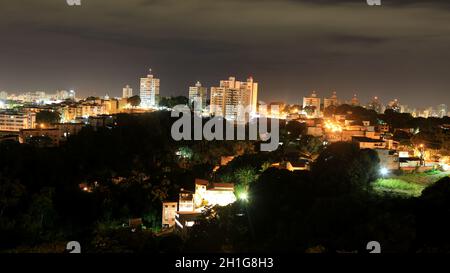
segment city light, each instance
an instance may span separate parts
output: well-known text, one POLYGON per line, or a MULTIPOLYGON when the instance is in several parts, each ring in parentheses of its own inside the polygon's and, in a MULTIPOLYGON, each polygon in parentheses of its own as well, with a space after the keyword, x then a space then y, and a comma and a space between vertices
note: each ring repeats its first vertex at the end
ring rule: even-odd
POLYGON ((328 130, 334 133, 337 132, 342 132, 342 126, 338 124, 328 120, 324 122, 324 127, 328 130))

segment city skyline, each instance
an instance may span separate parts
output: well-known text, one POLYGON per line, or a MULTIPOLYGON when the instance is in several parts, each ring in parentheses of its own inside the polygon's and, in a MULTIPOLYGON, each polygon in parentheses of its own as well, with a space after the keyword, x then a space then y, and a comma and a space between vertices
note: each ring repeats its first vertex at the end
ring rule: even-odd
POLYGON ((370 7, 363 1, 295 1, 291 0, 239 1, 217 1, 213 4, 203 0, 172 1, 144 1, 132 0, 125 3, 117 1, 84 1, 81 7, 70 7, 63 1, 42 1, 25 5, 11 1, 1 3, 0 31, 4 35, 0 47, 0 90, 75 90, 82 96, 107 94, 118 97, 127 83, 134 90, 139 90, 139 76, 151 65, 163 83, 161 89, 161 96, 186 95, 186 89, 198 80, 205 86, 213 86, 219 80, 229 75, 244 79, 251 75, 260 82, 259 97, 265 101, 284 101, 297 104, 314 89, 323 98, 335 89, 341 97, 349 98, 356 92, 363 104, 376 95, 386 102, 396 98, 413 107, 423 107, 428 105, 449 104, 448 95, 450 80, 447 76, 449 54, 446 49, 450 35, 447 25, 450 19, 449 4, 444 1, 404 1, 400 4, 386 0, 381 7, 370 7), (199 12, 203 14, 196 21, 183 20, 199 12), (224 10, 233 10, 236 20, 224 15, 224 10), (132 16, 132 20, 120 20, 125 16, 132 16), (266 20, 273 17, 280 20, 266 20), (7 14, 19 14, 14 17, 7 14))

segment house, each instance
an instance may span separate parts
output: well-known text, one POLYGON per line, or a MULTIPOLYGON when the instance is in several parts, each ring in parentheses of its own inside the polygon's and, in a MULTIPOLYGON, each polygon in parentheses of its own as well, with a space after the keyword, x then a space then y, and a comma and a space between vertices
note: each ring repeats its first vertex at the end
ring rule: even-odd
POLYGON ((362 149, 366 148, 373 149, 395 149, 397 145, 396 141, 390 140, 376 139, 365 137, 367 136, 352 136, 352 141, 358 144, 361 150, 362 149))
POLYGON ((163 227, 171 227, 176 224, 177 228, 183 229, 185 227, 190 227, 195 223, 195 219, 204 211, 206 207, 221 206, 226 206, 236 201, 236 198, 234 194, 234 184, 230 183, 212 183, 203 179, 195 179, 195 190, 194 192, 181 189, 179 195, 178 203, 173 201, 164 201, 162 211, 163 216, 162 223, 163 227))
POLYGON ((399 157, 398 153, 394 150, 384 149, 374 149, 377 153, 380 160, 380 166, 389 170, 398 170, 400 165, 399 164, 399 157))
POLYGON ((162 205, 162 227, 164 228, 171 227, 175 225, 175 216, 177 212, 178 208, 178 203, 175 201, 164 201, 162 205))

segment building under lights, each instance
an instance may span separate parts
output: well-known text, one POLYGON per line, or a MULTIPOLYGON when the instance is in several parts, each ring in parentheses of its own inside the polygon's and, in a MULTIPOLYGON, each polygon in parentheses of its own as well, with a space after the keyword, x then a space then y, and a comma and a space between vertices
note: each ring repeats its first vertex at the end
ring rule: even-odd
POLYGON ((154 77, 152 73, 151 68, 149 71, 150 73, 145 77, 140 79, 140 90, 141 106, 144 108, 149 108, 158 106, 159 101, 160 87, 160 79, 154 77))
POLYGON ((303 109, 304 109, 308 107, 312 107, 314 108, 314 112, 311 115, 311 117, 317 118, 321 116, 320 115, 321 100, 317 95, 315 91, 313 91, 311 95, 308 97, 304 97, 303 100, 303 109))
POLYGON ((210 183, 209 181, 200 179, 195 179, 195 190, 194 192, 181 189, 179 196, 178 201, 164 201, 162 207, 162 227, 169 228, 175 226, 181 229, 194 225, 197 217, 204 211, 206 207, 225 206, 230 204, 236 201, 236 198, 234 194, 234 184, 228 183, 210 183))
POLYGON ((336 108, 339 104, 339 103, 336 91, 333 91, 332 94, 332 96, 328 98, 324 98, 324 109, 326 109, 331 106, 336 106, 336 108))
POLYGON ((128 85, 127 85, 123 88, 122 97, 123 98, 129 98, 133 96, 133 92, 132 88, 128 85))
POLYGON ((36 124, 36 113, 30 112, 25 113, 19 112, 5 111, 0 113, 0 131, 14 132, 18 132, 22 129, 31 129, 35 128, 36 124))
POLYGON ((189 87, 189 102, 192 107, 193 107, 194 112, 200 114, 206 109, 207 103, 207 88, 202 86, 202 85, 198 80, 194 87, 193 86, 189 87))
POLYGON ((350 101, 350 105, 353 106, 360 106, 360 102, 357 96, 357 94, 354 94, 351 100, 350 101))
POLYGON ((223 117, 228 120, 242 122, 248 121, 250 115, 256 114, 257 110, 258 83, 254 82, 253 78, 249 77, 246 82, 236 81, 235 77, 229 77, 229 79, 220 81, 220 87, 211 87, 210 102, 210 114, 223 117))
POLYGON ((376 96, 374 97, 373 97, 372 101, 368 104, 367 109, 373 110, 377 112, 378 113, 382 113, 383 111, 383 106, 379 100, 380 99, 376 96))

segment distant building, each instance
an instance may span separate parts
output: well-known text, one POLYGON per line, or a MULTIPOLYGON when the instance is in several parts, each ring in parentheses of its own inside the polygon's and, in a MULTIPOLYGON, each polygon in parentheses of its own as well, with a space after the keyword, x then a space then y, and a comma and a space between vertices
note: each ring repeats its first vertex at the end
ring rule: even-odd
POLYGON ((332 94, 332 96, 328 98, 324 98, 324 109, 328 108, 330 106, 336 106, 336 108, 339 104, 339 103, 336 91, 333 91, 332 94))
POLYGON ((195 113, 201 113, 206 109, 207 103, 207 96, 208 96, 207 92, 207 88, 202 86, 202 85, 198 80, 195 86, 189 87, 189 104, 192 106, 195 113))
POLYGON ((68 91, 64 90, 59 90, 61 91, 56 91, 55 98, 58 100, 65 100, 70 98, 70 93, 68 91))
POLYGON ((441 104, 437 106, 437 113, 438 117, 443 118, 443 117, 448 115, 448 108, 446 104, 441 104))
POLYGON ((133 92, 132 88, 128 85, 127 85, 123 88, 122 97, 123 98, 129 98, 133 96, 133 92))
POLYGON ((160 79, 156 78, 155 78, 153 74, 151 74, 151 70, 150 68, 150 73, 145 78, 141 78, 140 81, 140 90, 141 106, 145 108, 155 107, 158 106, 159 101, 160 89, 160 79))
POLYGON ((385 139, 370 138, 366 136, 352 136, 352 141, 358 144, 361 150, 362 149, 386 149, 393 150, 397 148, 398 144, 398 143, 390 139, 383 140, 385 139))
POLYGON ((392 111, 396 112, 400 113, 402 109, 398 99, 393 99, 395 100, 390 101, 387 106, 386 108, 389 109, 394 110, 392 111))
POLYGON ((315 91, 313 91, 311 95, 308 97, 304 97, 303 100, 303 109, 312 117, 316 118, 320 117, 320 115, 321 99, 317 97, 317 95, 315 91), (308 110, 306 110, 308 108, 312 108, 308 110), (308 112, 309 110, 309 114, 308 112))
POLYGON ((41 128, 40 127, 33 129, 24 129, 20 130, 19 141, 21 143, 32 143, 41 146, 55 147, 59 145, 61 139, 61 135, 59 129, 55 128, 41 128))
POLYGON ((249 77, 246 82, 236 81, 235 77, 229 77, 229 79, 220 81, 220 87, 211 87, 210 102, 210 114, 223 117, 228 120, 240 122, 245 122, 249 120, 249 116, 257 113, 257 105, 258 83, 254 82, 252 77, 249 77))
POLYGON ((383 107, 377 96, 375 96, 369 104, 368 103, 367 109, 376 111, 378 113, 382 113, 383 111, 383 107))
POLYGON ((355 106, 360 106, 360 102, 357 96, 357 94, 354 94, 350 102, 350 105, 355 106))

